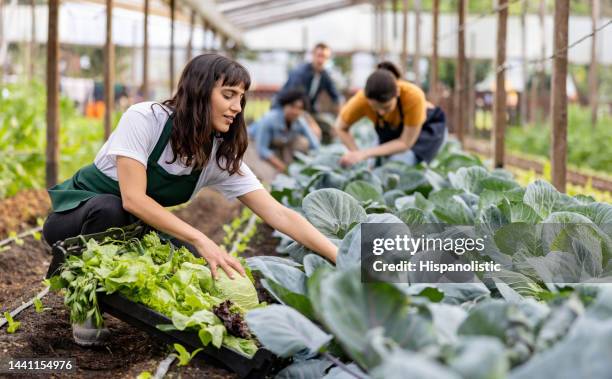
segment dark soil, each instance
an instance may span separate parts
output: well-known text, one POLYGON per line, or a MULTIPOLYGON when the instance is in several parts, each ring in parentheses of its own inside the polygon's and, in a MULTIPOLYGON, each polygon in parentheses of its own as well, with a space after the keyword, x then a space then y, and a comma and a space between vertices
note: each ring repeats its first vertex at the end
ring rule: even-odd
MULTIPOLYGON (((169 354, 169 348, 165 343, 122 321, 106 315, 106 325, 111 331, 111 336, 105 346, 97 348, 83 348, 73 342, 68 310, 63 303, 63 297, 56 293, 49 293, 42 301, 47 310, 38 314, 32 306, 18 315, 15 320, 21 322, 21 326, 15 334, 8 334, 5 326, 0 331, 0 357, 41 357, 76 358, 77 373, 52 375, 52 377, 107 378, 134 378, 144 370, 154 374, 158 364, 169 354)), ((12 244, 9 250, 0 253, 0 310, 7 311, 30 299, 44 287, 40 284, 50 262, 50 254, 43 242, 27 237, 23 246, 12 244)), ((173 211, 181 218, 203 232, 219 244, 224 236, 222 226, 240 213, 240 202, 228 202, 221 194, 206 190, 186 207, 173 211)), ((165 377, 172 378, 237 378, 236 374, 207 362, 202 357, 195 359, 186 367, 178 367, 175 362, 165 377)), ((272 229, 259 223, 258 231, 243 256, 273 255, 278 241, 271 237, 272 229)), ((273 301, 257 282, 260 299, 269 303, 273 301)), ((39 376, 13 375, 9 377, 43 377, 39 376)))
POLYGON ((4 239, 10 232, 19 232, 31 228, 32 224, 36 225, 36 219, 46 214, 50 207, 50 201, 48 196, 46 190, 24 190, 13 196, 5 199, 0 199, 0 239, 4 239))
POLYGON ((21 247, 13 243, 8 250, 0 252, 0 312, 14 309, 23 302, 29 300, 44 287, 41 283, 45 275, 51 259, 50 253, 45 247, 42 241, 34 240, 31 236, 23 239, 24 243, 21 247))

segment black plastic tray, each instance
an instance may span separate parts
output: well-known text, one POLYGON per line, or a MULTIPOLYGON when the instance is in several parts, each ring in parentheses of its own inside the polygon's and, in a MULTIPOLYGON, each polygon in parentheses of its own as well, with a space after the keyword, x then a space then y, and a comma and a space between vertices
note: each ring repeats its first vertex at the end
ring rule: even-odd
MULTIPOLYGON (((213 346, 203 346, 196 332, 182 331, 160 331, 156 325, 167 324, 172 324, 171 320, 165 316, 140 304, 131 301, 119 294, 98 294, 98 300, 101 310, 121 320, 169 343, 180 343, 189 350, 204 348, 196 357, 224 367, 236 373, 242 378, 256 379, 264 377, 272 371, 275 357, 270 351, 260 348, 252 358, 247 357, 223 346, 218 349, 213 346)), ((47 273, 47 279, 58 273, 67 255, 76 254, 81 254, 83 249, 83 242, 92 238, 100 242, 107 237, 118 239, 140 238, 147 229, 139 223, 119 230, 111 230, 106 232, 75 237, 60 241, 52 246, 53 258, 47 273)))

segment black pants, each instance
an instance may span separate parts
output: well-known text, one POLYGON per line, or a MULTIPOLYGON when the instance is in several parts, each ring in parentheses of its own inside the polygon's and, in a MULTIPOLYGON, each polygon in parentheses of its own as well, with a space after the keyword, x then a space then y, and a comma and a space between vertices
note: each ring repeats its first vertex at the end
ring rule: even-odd
MULTIPOLYGON (((46 220, 42 232, 47 243, 52 246, 58 241, 75 236, 103 232, 109 228, 126 226, 138 222, 137 218, 123 209, 121 198, 117 196, 109 194, 100 194, 88 200, 75 209, 60 213, 56 212, 51 213, 46 220)), ((196 256, 200 256, 194 246, 186 242, 175 239, 169 240, 177 247, 184 246, 196 256)))

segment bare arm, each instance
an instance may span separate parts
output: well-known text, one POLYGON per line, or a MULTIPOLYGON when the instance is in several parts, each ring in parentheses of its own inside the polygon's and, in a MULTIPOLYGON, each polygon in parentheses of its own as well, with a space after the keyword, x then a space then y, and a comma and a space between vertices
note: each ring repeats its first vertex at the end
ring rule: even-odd
POLYGON ((374 147, 364 150, 364 154, 366 158, 382 156, 387 156, 402 152, 410 149, 416 142, 420 133, 421 127, 408 126, 404 126, 402 133, 399 138, 395 139, 374 147))
POLYGON ((286 167, 285 163, 275 155, 273 153, 267 160, 267 162, 271 164, 274 168, 281 172, 285 172, 286 167))
POLYGON ((245 275, 244 270, 238 260, 230 256, 205 235, 170 212, 146 194, 147 180, 145 167, 139 162, 131 158, 119 156, 117 160, 118 177, 122 201, 124 209, 152 227, 194 245, 198 251, 206 260, 210 266, 213 276, 217 278, 217 268, 220 267, 232 278, 232 268, 245 275))
POLYGON ((308 126, 312 131, 318 140, 320 140, 322 135, 322 131, 319 125, 318 124, 311 115, 307 112, 303 112, 303 116, 308 126))
POLYGON ((347 147, 349 151, 357 151, 358 149, 354 139, 350 133, 349 130, 351 126, 342 120, 340 116, 338 116, 335 123, 334 127, 336 134, 340 139, 343 144, 347 147))
POLYGON ((337 254, 337 247, 322 234, 301 215, 277 202, 267 191, 262 189, 253 191, 239 197, 240 201, 260 217, 269 225, 273 228, 289 236, 301 244, 331 261, 335 263, 337 254))
POLYGON ((374 157, 391 155, 408 150, 413 146, 417 139, 420 132, 421 127, 415 127, 405 126, 400 137, 395 139, 374 147, 362 150, 353 150, 346 153, 340 158, 340 164, 345 167, 353 165, 363 160, 374 157))

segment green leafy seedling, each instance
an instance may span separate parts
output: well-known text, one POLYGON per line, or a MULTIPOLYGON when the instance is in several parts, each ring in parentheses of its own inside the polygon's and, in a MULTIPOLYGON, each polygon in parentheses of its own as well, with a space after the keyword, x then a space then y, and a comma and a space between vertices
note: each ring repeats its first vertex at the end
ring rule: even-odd
POLYGON ((21 324, 20 322, 14 321, 9 312, 4 312, 4 316, 8 323, 7 331, 10 335, 11 334, 15 333, 19 328, 21 324))
POLYGON ((36 313, 41 313, 45 311, 45 310, 49 310, 51 308, 45 308, 40 298, 36 297, 33 302, 33 305, 34 303, 36 313))
POLYGON ((177 357, 179 360, 178 366, 185 366, 189 364, 189 363, 193 358, 196 354, 203 350, 202 348, 197 349, 190 353, 184 348, 181 344, 175 343, 174 348, 178 353, 177 357))
POLYGON ((24 244, 24 240, 18 237, 17 233, 13 231, 12 231, 8 233, 9 238, 13 239, 13 240, 17 246, 23 246, 24 244))
POLYGON ((143 371, 135 378, 138 379, 149 379, 153 377, 153 375, 148 371, 143 371))

